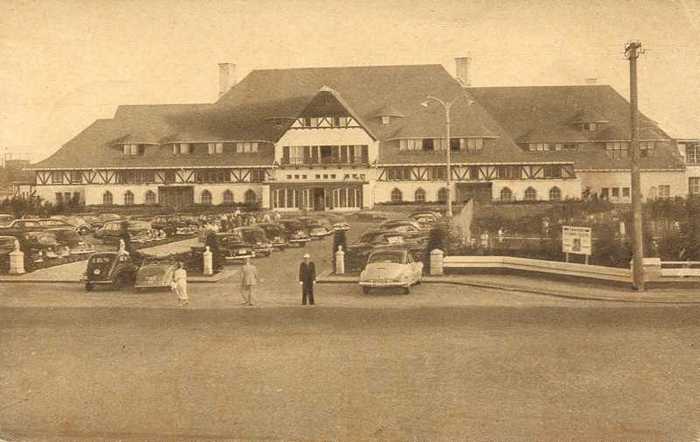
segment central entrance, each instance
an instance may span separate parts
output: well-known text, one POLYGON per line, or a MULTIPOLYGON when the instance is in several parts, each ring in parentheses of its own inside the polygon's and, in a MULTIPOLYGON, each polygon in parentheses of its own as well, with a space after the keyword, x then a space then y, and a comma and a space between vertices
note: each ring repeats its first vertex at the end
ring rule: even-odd
POLYGON ((158 199, 160 204, 164 206, 171 207, 177 210, 190 207, 194 204, 194 186, 163 186, 158 188, 158 199))
POLYGON ((358 183, 287 183, 271 186, 271 205, 273 209, 294 209, 318 211, 337 210, 358 209, 362 207, 362 185, 358 183))
POLYGON ((325 192, 324 188, 312 188, 312 199, 313 203, 312 206, 313 210, 318 211, 323 211, 326 207, 326 203, 325 192))

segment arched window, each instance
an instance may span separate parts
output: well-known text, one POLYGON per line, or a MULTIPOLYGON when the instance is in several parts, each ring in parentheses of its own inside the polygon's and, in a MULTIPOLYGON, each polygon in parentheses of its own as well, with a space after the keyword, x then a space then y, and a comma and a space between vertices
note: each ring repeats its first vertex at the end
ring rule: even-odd
POLYGON ((415 192, 414 198, 416 202, 425 202, 426 198, 426 193, 424 189, 420 188, 418 188, 415 192))
POLYGON ((145 193, 144 200, 145 204, 150 205, 155 205, 157 201, 156 194, 153 190, 149 190, 145 193))
POLYGON ((536 201, 537 199, 537 193, 535 189, 531 187, 529 187, 525 190, 524 199, 527 201, 536 201))
POLYGON ((505 187, 501 189, 500 194, 500 200, 503 201, 512 201, 513 197, 513 195, 512 190, 507 187, 505 187))
POLYGON ((201 193, 201 204, 206 205, 211 205, 212 203, 212 193, 207 190, 203 190, 201 193))
POLYGON ((394 202, 402 202, 402 193, 398 188, 394 188, 391 193, 391 201, 394 202))
POLYGON ((114 205, 113 204, 113 196, 111 192, 107 191, 103 193, 103 205, 108 206, 114 205))
POLYGON ((129 205, 134 205, 134 196, 133 192, 129 191, 126 191, 124 195, 124 205, 131 206, 129 205))
POLYGON ((448 197, 448 189, 444 187, 439 189, 437 194, 437 198, 439 202, 446 202, 448 197))
POLYGON ((245 203, 249 205, 254 204, 257 202, 257 196, 255 192, 251 189, 250 189, 245 192, 244 197, 245 203))
POLYGON ((561 200, 561 190, 557 187, 555 186, 550 189, 549 194, 549 199, 552 201, 557 201, 561 200))
POLYGON ((234 202, 234 195, 232 191, 230 190, 226 190, 223 194, 223 203, 226 204, 233 204, 234 202))

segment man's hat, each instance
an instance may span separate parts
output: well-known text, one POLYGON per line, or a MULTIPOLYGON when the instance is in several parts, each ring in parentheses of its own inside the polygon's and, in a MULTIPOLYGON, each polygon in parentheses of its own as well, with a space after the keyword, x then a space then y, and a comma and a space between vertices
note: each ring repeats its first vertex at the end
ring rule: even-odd
POLYGON ((306 253, 305 253, 303 257, 304 258, 310 258, 310 254, 306 253))

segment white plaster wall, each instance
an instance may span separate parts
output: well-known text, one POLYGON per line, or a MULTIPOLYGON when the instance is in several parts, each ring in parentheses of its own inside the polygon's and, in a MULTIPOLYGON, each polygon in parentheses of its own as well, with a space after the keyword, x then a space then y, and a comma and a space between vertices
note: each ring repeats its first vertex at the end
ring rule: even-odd
POLYGON ((378 149, 378 143, 371 138, 363 128, 325 128, 323 129, 289 129, 275 145, 275 160, 281 163, 283 151, 282 146, 331 145, 368 145, 368 156, 370 163, 377 159, 378 149))
MULTIPOLYGON (((683 197, 687 196, 688 190, 688 183, 686 171, 670 171, 654 172, 642 171, 640 178, 643 199, 647 196, 651 187, 653 186, 658 188, 659 185, 669 185, 671 197, 679 196, 683 197)), ((581 187, 582 191, 589 187, 592 193, 600 194, 602 188, 612 188, 617 187, 622 188, 631 186, 631 177, 629 172, 584 172, 578 171, 577 174, 581 180, 581 187)), ((629 202, 629 199, 620 198, 619 202, 629 202)))
POLYGON ((494 180, 492 187, 492 196, 493 200, 500 200, 500 193, 503 188, 507 187, 512 191, 514 200, 520 201, 525 199, 525 192, 527 188, 532 187, 537 191, 537 200, 549 200, 549 192, 554 187, 558 187, 561 192, 561 199, 579 199, 581 196, 581 183, 580 179, 554 179, 550 180, 494 180))
MULTIPOLYGON (((500 199, 500 192, 503 187, 509 187, 513 193, 515 199, 523 201, 525 189, 532 186, 537 192, 538 200, 549 200, 549 189, 555 186, 561 190, 562 199, 576 199, 581 197, 581 184, 579 179, 568 179, 564 180, 492 180, 492 197, 495 201, 500 199)), ((426 202, 438 201, 437 192, 446 185, 445 181, 384 181, 375 183, 373 191, 374 203, 391 202, 391 192, 395 187, 402 191, 403 201, 411 202, 415 201, 415 192, 419 187, 426 191, 426 202)), ((456 193, 456 184, 453 180, 450 194, 454 200, 456 193)))

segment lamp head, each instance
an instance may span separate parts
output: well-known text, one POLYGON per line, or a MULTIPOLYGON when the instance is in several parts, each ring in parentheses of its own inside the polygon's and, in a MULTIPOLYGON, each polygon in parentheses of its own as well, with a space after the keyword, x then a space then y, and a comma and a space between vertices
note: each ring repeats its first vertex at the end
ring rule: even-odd
POLYGON ((427 108, 429 106, 429 102, 428 100, 421 102, 421 106, 427 108))

